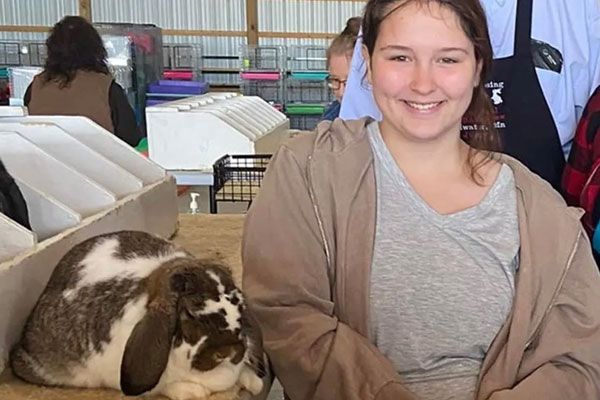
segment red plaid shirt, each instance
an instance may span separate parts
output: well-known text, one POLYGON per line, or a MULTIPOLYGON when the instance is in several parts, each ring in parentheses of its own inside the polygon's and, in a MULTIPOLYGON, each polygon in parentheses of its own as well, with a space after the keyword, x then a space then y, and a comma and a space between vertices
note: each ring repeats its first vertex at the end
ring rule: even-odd
POLYGON ((591 236, 600 218, 600 203, 597 199, 600 188, 600 86, 589 100, 585 108, 581 119, 578 124, 575 136, 564 172, 562 182, 563 193, 568 204, 572 206, 582 207, 586 212, 583 218, 583 223, 586 230, 591 236))

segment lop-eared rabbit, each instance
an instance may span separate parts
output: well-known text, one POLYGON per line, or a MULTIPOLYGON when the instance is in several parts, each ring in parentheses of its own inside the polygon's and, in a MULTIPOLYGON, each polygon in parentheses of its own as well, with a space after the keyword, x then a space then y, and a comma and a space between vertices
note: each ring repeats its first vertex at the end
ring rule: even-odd
POLYGON ((101 387, 120 389, 125 395, 162 394, 173 400, 203 399, 215 392, 228 390, 238 385, 255 395, 262 391, 265 362, 259 331, 247 311, 242 293, 234 284, 230 270, 220 262, 197 259, 168 241, 143 232, 122 231, 94 237, 75 246, 59 262, 27 322, 21 340, 11 352, 11 362, 14 374, 29 382, 42 385, 96 388, 101 387))

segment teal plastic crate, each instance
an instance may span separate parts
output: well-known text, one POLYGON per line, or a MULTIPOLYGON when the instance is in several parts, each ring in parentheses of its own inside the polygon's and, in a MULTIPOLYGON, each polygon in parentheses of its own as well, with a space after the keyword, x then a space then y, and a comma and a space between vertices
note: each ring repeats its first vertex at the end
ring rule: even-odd
POLYGON ((322 81, 326 80, 328 76, 328 73, 324 71, 322 72, 307 71, 303 71, 299 72, 297 71, 291 73, 291 78, 298 80, 303 80, 322 81))

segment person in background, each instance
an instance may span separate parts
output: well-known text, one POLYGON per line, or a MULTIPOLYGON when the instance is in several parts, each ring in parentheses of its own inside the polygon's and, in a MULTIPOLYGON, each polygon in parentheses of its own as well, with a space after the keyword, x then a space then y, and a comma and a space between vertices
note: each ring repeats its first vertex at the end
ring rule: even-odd
MULTIPOLYGON (((486 12, 494 57, 494 67, 490 76, 486 78, 486 87, 496 109, 496 127, 500 131, 503 143, 503 151, 517 158, 533 171, 551 183, 555 189, 560 190, 561 177, 577 124, 587 100, 593 91, 600 83, 600 2, 596 0, 480 0, 486 12)), ((367 115, 379 120, 381 116, 368 85, 363 80, 365 67, 361 52, 362 42, 359 37, 355 50, 344 99, 341 104, 340 117, 344 119, 356 119, 367 115)), ((466 128, 472 127, 474 121, 466 121, 466 128)))
POLYGON ((143 138, 137 126, 135 116, 123 89, 115 82, 109 71, 106 60, 107 54, 100 36, 93 26, 83 18, 78 16, 67 16, 57 23, 52 29, 46 42, 47 50, 47 58, 42 73, 36 76, 25 93, 24 101, 30 115, 75 115, 86 116, 133 147, 143 138))
POLYGON ((593 240, 593 248, 596 261, 600 266, 600 236, 597 231, 600 220, 600 166, 600 87, 598 87, 589 100, 578 124, 572 146, 562 180, 563 195, 569 205, 583 208, 585 212, 582 221, 587 233, 593 240))
POLYGON ((498 133, 494 127, 494 111, 483 80, 492 66, 492 51, 484 11, 478 0, 368 0, 362 22, 367 79, 382 117, 380 122, 368 119, 321 122, 314 133, 297 137, 282 145, 271 161, 258 194, 246 217, 242 243, 243 287, 249 308, 262 330, 264 346, 279 380, 291 400, 449 400, 600 399, 600 278, 577 210, 568 208, 558 193, 514 158, 491 151, 498 146, 498 133), (483 122, 476 131, 460 132, 465 116, 483 122))
POLYGON ((353 51, 357 38, 358 33, 360 29, 361 17, 352 17, 346 22, 346 26, 342 32, 334 38, 327 51, 326 57, 327 59, 327 68, 329 73, 328 80, 328 86, 332 91, 336 99, 328 106, 323 115, 323 120, 333 120, 339 116, 340 104, 343 96, 348 75, 353 51))

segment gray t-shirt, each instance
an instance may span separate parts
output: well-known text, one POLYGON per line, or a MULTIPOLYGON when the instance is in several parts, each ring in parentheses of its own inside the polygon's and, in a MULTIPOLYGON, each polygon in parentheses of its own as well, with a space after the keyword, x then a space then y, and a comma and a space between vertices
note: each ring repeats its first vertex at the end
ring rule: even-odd
POLYGON ((515 273, 518 266, 519 235, 514 177, 509 166, 503 165, 496 181, 478 205, 449 215, 441 215, 434 210, 413 190, 382 140, 377 122, 369 125, 369 137, 374 154, 377 192, 377 217, 371 280, 371 327, 376 346, 395 365, 407 388, 424 400, 473 400, 481 365, 491 343, 505 321, 512 306, 515 273))

